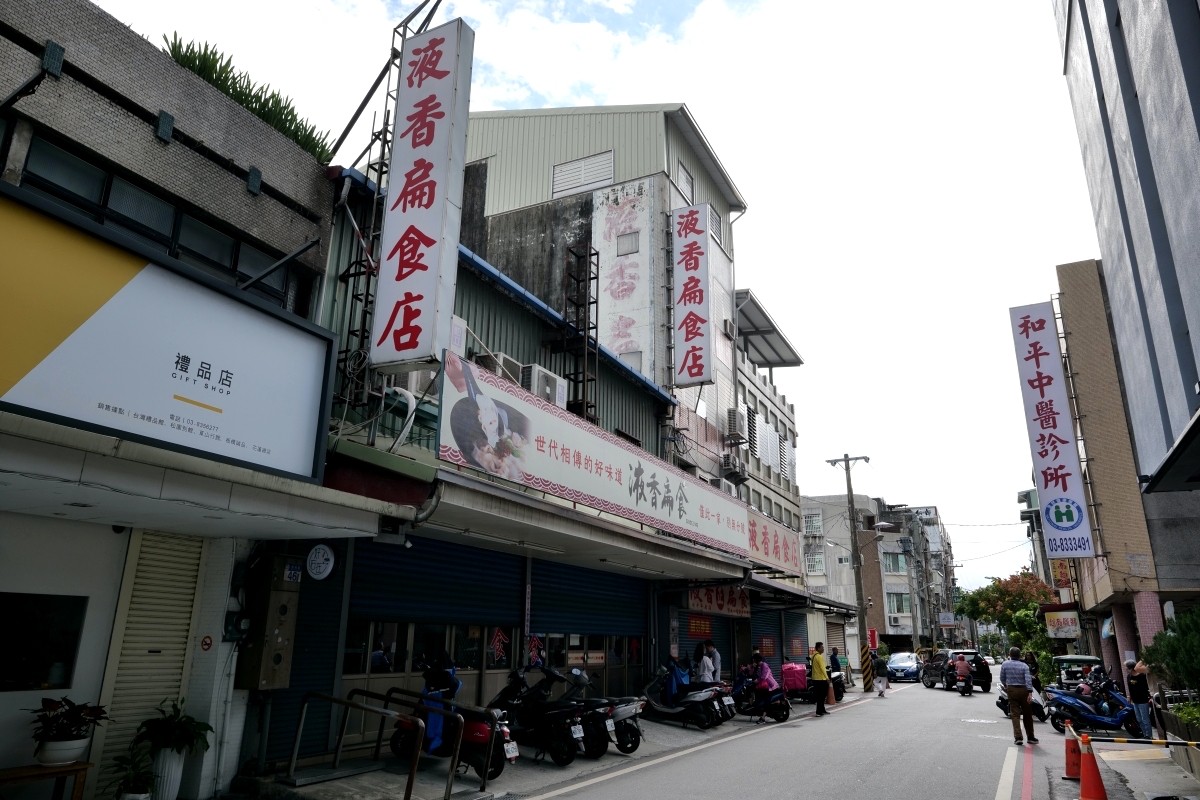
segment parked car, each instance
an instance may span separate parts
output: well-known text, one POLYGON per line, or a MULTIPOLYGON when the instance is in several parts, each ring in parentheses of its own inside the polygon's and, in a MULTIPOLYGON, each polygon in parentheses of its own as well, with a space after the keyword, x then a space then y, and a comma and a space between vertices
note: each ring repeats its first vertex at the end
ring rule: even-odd
POLYGON ((984 655, 983 658, 989 666, 996 666, 997 662, 993 657, 988 655, 984 655))
POLYGON ((990 692, 992 681, 991 669, 984 658, 974 649, 942 649, 935 652, 932 657, 921 666, 920 678, 923 685, 931 689, 940 684, 945 691, 955 688, 955 663, 961 653, 972 666, 973 685, 983 692, 990 692))
POLYGON ((891 681, 900 681, 905 680, 918 681, 920 677, 920 671, 921 663, 915 653, 906 652, 892 654, 887 663, 888 673, 887 677, 891 681))

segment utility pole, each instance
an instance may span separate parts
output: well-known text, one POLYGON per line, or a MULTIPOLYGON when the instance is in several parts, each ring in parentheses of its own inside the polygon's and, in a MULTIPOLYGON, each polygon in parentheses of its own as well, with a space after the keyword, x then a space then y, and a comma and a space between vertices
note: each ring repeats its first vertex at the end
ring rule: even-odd
POLYGON ((859 649, 868 641, 866 611, 863 588, 862 571, 862 555, 859 546, 857 512, 855 506, 851 475, 852 463, 860 460, 869 463, 869 457, 850 457, 845 453, 841 459, 826 460, 833 466, 843 468, 846 475, 847 497, 852 558, 852 565, 854 571, 858 621, 857 625, 859 649))

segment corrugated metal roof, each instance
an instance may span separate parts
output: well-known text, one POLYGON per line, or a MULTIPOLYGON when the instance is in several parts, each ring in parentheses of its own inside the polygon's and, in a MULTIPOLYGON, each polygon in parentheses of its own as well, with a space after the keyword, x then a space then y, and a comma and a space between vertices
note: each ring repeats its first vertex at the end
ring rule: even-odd
POLYGON ((803 365, 803 359, 778 327, 768 312, 750 289, 736 290, 735 299, 738 311, 737 329, 738 337, 750 360, 760 368, 791 367, 803 365))
POLYGON ((614 149, 614 183, 620 183, 660 172, 674 174, 667 160, 666 118, 673 119, 732 211, 744 211, 747 205, 686 106, 680 103, 507 110, 475 112, 470 115, 467 162, 503 155, 489 163, 489 197, 485 213, 490 215, 551 200, 553 165, 614 149), (602 117, 601 122, 582 122, 581 117, 602 117))

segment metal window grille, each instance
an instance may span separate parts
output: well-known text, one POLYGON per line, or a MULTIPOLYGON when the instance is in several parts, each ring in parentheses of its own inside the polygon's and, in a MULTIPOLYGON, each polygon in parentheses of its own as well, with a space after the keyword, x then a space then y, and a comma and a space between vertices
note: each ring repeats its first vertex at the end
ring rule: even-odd
POLYGON ((616 244, 617 246, 617 255, 620 256, 634 254, 639 251, 639 230, 627 233, 618 235, 616 244))
POLYGON ((803 513, 803 533, 807 536, 823 536, 822 516, 820 512, 815 513, 803 513))
POLYGON ((723 236, 722 217, 715 207, 709 205, 709 223, 711 235, 719 244, 723 242, 723 236))
POLYGON ((691 174, 680 160, 678 164, 678 186, 686 202, 692 203, 694 194, 694 182, 691 174))
POLYGON ((604 152, 554 166, 552 180, 552 196, 556 198, 586 190, 607 185, 613 183, 613 150, 604 152))

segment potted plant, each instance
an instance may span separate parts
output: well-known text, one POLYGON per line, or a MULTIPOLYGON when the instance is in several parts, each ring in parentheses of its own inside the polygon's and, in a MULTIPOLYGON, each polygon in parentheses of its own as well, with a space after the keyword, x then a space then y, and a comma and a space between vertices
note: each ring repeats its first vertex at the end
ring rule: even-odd
POLYGON ((36 742, 35 761, 44 766, 55 766, 73 763, 81 758, 88 748, 94 727, 109 718, 105 714, 104 708, 86 703, 77 704, 65 697, 57 701, 51 698, 43 698, 41 709, 27 709, 36 716, 34 736, 36 742))
POLYGON ((156 776, 152 768, 151 757, 146 749, 137 747, 131 743, 128 754, 116 756, 110 766, 104 769, 117 777, 105 788, 118 800, 150 800, 151 794, 156 776))
POLYGON ((145 743, 149 745, 154 775, 152 794, 154 800, 176 800, 179 790, 185 756, 198 750, 202 753, 210 748, 207 734, 213 731, 212 727, 184 713, 183 703, 172 700, 170 713, 164 707, 168 699, 164 699, 158 708, 159 717, 149 719, 142 722, 133 741, 134 745, 145 743))

